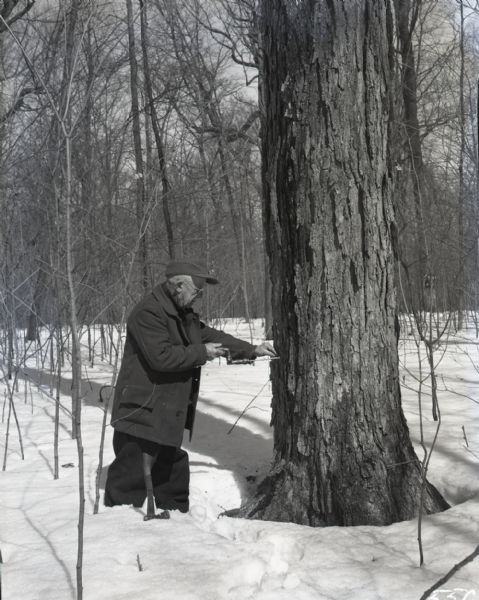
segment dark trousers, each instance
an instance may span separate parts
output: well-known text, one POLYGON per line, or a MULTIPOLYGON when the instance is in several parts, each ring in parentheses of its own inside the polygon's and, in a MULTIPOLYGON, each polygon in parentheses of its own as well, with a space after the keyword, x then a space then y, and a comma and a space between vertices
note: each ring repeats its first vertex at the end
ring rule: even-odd
POLYGON ((146 499, 146 488, 143 469, 143 461, 142 452, 157 456, 151 471, 156 507, 165 510, 172 510, 177 509, 183 512, 187 512, 189 508, 189 467, 188 454, 184 450, 169 446, 161 445, 114 430, 113 446, 116 457, 109 468, 105 488, 104 504, 110 506, 125 504, 141 507, 146 499))

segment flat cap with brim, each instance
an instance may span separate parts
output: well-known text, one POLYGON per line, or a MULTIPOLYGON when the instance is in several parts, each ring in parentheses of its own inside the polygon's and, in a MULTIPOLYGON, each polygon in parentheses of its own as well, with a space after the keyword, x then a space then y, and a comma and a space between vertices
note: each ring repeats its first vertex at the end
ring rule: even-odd
POLYGON ((186 261, 171 261, 167 266, 165 272, 166 277, 169 278, 178 275, 190 275, 188 276, 204 279, 209 284, 219 284, 218 279, 209 273, 204 266, 194 262, 186 261))

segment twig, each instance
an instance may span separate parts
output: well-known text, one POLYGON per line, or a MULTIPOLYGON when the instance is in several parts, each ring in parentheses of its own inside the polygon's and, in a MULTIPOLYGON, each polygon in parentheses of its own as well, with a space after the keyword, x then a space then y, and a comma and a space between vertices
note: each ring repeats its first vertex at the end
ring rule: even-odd
POLYGON ((404 461, 398 462, 396 463, 386 464, 386 469, 390 469, 395 467, 413 463, 419 463, 420 465, 420 461, 419 458, 416 457, 415 459, 404 461))
POLYGON ((435 583, 432 587, 425 591, 419 600, 427 600, 432 592, 439 588, 445 583, 456 573, 464 566, 469 563, 473 561, 479 554, 479 544, 472 553, 467 556, 461 561, 454 566, 449 572, 435 583))
POLYGON ((465 398, 479 405, 479 401, 469 395, 460 393, 452 389, 448 388, 444 381, 444 377, 442 375, 442 377, 444 388, 445 389, 441 391, 446 391, 459 397, 465 398))
POLYGON ((233 430, 239 421, 254 401, 256 400, 263 390, 268 384, 270 380, 268 379, 259 391, 251 400, 243 410, 238 417, 234 423, 228 431, 227 434, 230 434, 233 430))
MULTIPOLYGON (((17 384, 18 376, 18 369, 16 367, 15 372, 14 380, 11 386, 8 379, 9 378, 5 379, 7 389, 9 405, 6 436, 4 460, 2 470, 5 471, 6 469, 7 452, 11 413, 13 412, 13 414, 17 430, 22 460, 24 460, 24 455, 23 442, 21 430, 16 411, 14 401, 14 397, 15 389, 17 384)), ((3 365, 2 370, 3 372, 3 365)))
POLYGON ((13 403, 9 402, 9 408, 8 412, 7 423, 5 439, 4 455, 3 462, 2 471, 6 471, 6 466, 8 450, 9 434, 10 428, 10 424, 11 410, 12 404, 13 403))
MULTIPOLYGON (((50 395, 47 391, 42 388, 40 383, 37 382, 30 374, 23 370, 22 371, 22 375, 26 378, 31 382, 33 382, 39 392, 45 396, 49 400, 53 403, 57 401, 55 397, 50 395)), ((72 411, 60 402, 60 407, 66 416, 71 417, 72 415, 72 411)), ((33 397, 32 399, 32 405, 33 403, 33 397)))
POLYGON ((467 438, 464 425, 462 425, 463 436, 466 444, 466 447, 469 447, 467 438))

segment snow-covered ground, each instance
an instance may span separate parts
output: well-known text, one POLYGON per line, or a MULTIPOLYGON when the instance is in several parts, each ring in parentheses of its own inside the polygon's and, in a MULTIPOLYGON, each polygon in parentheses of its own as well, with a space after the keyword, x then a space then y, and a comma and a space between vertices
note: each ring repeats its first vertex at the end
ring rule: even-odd
MULTIPOLYGON (((172 513, 172 519, 143 522, 144 509, 100 507, 100 514, 92 514, 103 411, 97 400, 99 386, 109 381, 112 369, 102 364, 88 369, 82 426, 85 451, 86 493, 85 539, 83 573, 85 600, 294 600, 418 600, 428 588, 479 544, 479 375, 474 365, 479 366, 478 345, 471 329, 469 343, 449 344, 439 366, 439 397, 443 424, 430 468, 430 479, 454 506, 447 512, 423 519, 424 567, 419 567, 416 521, 384 527, 312 528, 298 525, 217 517, 223 510, 237 507, 267 470, 272 456, 272 432, 270 426, 269 361, 260 359, 255 366, 227 366, 223 360, 208 364, 203 371, 201 397, 193 441, 184 443, 191 460, 191 511, 185 515, 172 513), (232 426, 250 401, 250 406, 231 431, 232 426)), ((43 393, 33 386, 21 377, 15 403, 24 443, 25 460, 21 459, 18 436, 12 420, 5 472, 0 472, 0 545, 3 600, 67 600, 75 598, 77 543, 78 482, 76 442, 71 440, 69 415, 61 413, 60 444, 60 479, 53 480, 53 426, 54 404, 48 396, 50 384, 31 361, 29 376, 42 384, 43 393)), ((402 343, 401 354, 404 408, 415 445, 419 440, 417 394, 409 388, 417 387, 418 365, 413 342, 402 343)), ((479 558, 461 569, 444 587, 430 595, 431 599, 479 598, 479 558)), ((430 396, 423 396, 425 438, 431 441, 435 426, 430 411, 430 396)), ((8 401, 0 428, 0 458, 3 463, 8 401)), ((108 426, 105 451, 105 466, 112 460, 111 430, 108 426)), ((65 371, 63 404, 68 407, 69 372, 65 371)), ((238 333, 248 338, 244 325, 238 333)))

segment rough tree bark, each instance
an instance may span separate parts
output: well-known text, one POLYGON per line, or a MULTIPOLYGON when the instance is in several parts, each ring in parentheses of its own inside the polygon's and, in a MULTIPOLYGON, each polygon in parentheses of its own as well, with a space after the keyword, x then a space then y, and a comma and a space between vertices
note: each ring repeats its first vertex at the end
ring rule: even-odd
MULTIPOLYGON (((262 32, 264 121, 262 131, 263 177, 267 245, 271 268, 274 336, 281 359, 272 364, 274 447, 274 465, 254 500, 242 509, 242 515, 313 525, 387 524, 414 517, 418 511, 422 469, 413 449, 401 405, 398 372, 396 304, 394 278, 392 183, 388 152, 391 18, 388 1, 350 0, 295 2, 284 0, 262 0, 262 32)), ((431 512, 447 508, 447 504, 434 487, 427 483, 425 510, 431 512)))

